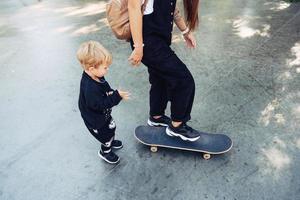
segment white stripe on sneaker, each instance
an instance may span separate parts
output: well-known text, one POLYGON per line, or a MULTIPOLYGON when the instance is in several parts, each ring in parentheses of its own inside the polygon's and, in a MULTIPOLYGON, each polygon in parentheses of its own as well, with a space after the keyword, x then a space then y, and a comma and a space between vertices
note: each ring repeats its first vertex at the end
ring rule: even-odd
POLYGON ((103 153, 110 153, 111 151, 111 149, 110 149, 106 151, 103 151, 103 153))
POLYGON ((183 140, 185 141, 189 141, 193 142, 199 139, 201 137, 199 136, 195 138, 188 138, 180 134, 174 132, 169 129, 169 127, 167 127, 166 130, 166 134, 170 136, 174 136, 179 137, 183 140))
POLYGON ((114 149, 119 149, 123 148, 123 145, 117 147, 113 146, 111 147, 114 149))
POLYGON ((112 162, 108 160, 103 156, 102 155, 100 152, 100 149, 98 152, 98 156, 108 163, 111 164, 115 164, 119 162, 120 160, 120 158, 117 158, 119 159, 115 162, 112 162))
POLYGON ((149 119, 148 118, 147 124, 150 126, 162 126, 166 127, 169 125, 166 124, 153 122, 149 119))

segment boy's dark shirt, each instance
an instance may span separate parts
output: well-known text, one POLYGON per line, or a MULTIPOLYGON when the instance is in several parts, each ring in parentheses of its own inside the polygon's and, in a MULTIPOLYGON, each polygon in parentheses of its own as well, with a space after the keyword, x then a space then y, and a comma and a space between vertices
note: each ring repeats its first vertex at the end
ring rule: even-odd
POLYGON ((78 104, 81 115, 85 123, 88 128, 99 129, 104 126, 106 121, 108 120, 108 116, 110 116, 111 108, 119 103, 122 99, 117 90, 112 90, 105 78, 100 78, 100 83, 94 80, 85 72, 83 72, 81 81, 80 86, 80 91, 78 104), (108 95, 108 92, 112 92, 110 91, 114 92, 110 95, 108 95))

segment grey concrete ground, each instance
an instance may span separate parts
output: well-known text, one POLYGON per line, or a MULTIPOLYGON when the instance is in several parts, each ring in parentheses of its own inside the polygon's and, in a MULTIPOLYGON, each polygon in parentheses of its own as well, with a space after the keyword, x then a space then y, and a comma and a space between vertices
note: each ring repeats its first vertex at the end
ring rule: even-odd
POLYGON ((218 1, 202 0, 200 9, 201 19, 200 27, 196 35, 198 47, 193 51, 186 48, 177 30, 175 28, 173 48, 194 74, 197 89, 191 124, 198 129, 209 132, 226 132, 234 140, 234 146, 231 152, 205 161, 196 153, 162 149, 156 154, 150 153, 148 148, 138 143, 133 136, 134 128, 140 124, 145 124, 148 114, 148 88, 147 73, 144 66, 137 69, 131 68, 127 61, 130 51, 129 45, 114 38, 105 20, 105 1, 87 0, 54 0, 50 1, 22 0, 1 0, 0 5, 0 179, 0 200, 23 200, 46 199, 56 200, 81 199, 182 199, 186 200, 211 199, 257 199, 300 200, 300 77, 300 4, 290 4, 277 0, 226 0, 218 1), (90 39, 99 40, 114 54, 114 62, 107 78, 112 86, 130 90, 132 94, 132 100, 120 104, 113 113, 118 126, 117 135, 126 145, 118 153, 122 159, 118 166, 107 165, 96 156, 100 144, 91 137, 84 126, 77 108, 77 101, 81 69, 75 58, 75 53, 80 43, 90 39))

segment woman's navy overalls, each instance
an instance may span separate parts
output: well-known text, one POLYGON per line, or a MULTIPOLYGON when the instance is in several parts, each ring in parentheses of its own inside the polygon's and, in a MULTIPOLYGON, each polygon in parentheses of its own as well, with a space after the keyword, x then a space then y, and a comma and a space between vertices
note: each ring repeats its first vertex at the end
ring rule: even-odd
MULTIPOLYGON (((154 11, 150 14, 143 16, 143 31, 144 53, 142 60, 142 63, 147 66, 149 74, 149 81, 151 85, 150 94, 150 116, 164 115, 168 100, 171 100, 171 117, 173 121, 181 121, 186 122, 191 119, 190 115, 194 99, 195 91, 195 85, 194 80, 190 72, 186 66, 176 55, 170 47, 171 43, 173 26, 173 16, 176 4, 176 0, 154 0, 153 9, 154 11)), ((131 39, 131 47, 133 43, 131 39)))

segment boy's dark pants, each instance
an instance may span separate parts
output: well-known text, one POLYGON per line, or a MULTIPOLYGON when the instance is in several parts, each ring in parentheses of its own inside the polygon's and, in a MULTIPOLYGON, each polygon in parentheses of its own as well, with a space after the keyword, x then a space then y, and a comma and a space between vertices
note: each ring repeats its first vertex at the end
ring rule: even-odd
POLYGON ((145 46, 144 47, 144 53, 142 61, 148 68, 149 76, 149 81, 151 85, 150 94, 150 115, 152 116, 164 114, 168 101, 171 101, 171 117, 173 121, 181 121, 185 122, 189 121, 191 117, 190 115, 193 104, 195 92, 195 83, 192 75, 186 66, 177 56, 164 39, 157 36, 146 36, 144 39, 145 46))
POLYGON ((111 117, 107 122, 102 128, 98 129, 94 129, 88 128, 88 129, 93 136, 101 143, 101 148, 102 152, 107 153, 109 153, 111 150, 112 141, 114 140, 116 127, 115 124, 114 120, 111 117))

